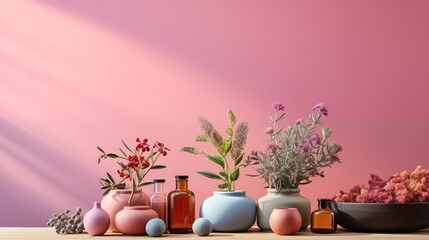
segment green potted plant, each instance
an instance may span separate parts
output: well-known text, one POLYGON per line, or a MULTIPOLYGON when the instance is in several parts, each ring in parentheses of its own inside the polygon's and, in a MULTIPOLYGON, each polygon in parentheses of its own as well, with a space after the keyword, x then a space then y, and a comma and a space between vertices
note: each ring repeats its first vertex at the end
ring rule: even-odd
POLYGON ((152 146, 147 139, 136 138, 136 148, 131 148, 122 140, 124 148, 119 148, 120 154, 106 152, 100 147, 96 147, 101 153, 98 159, 98 164, 104 159, 111 158, 116 160, 120 159, 117 163, 119 166, 117 173, 120 178, 119 182, 107 171, 107 178, 100 178, 101 188, 104 192, 104 197, 101 202, 101 206, 110 216, 110 230, 115 232, 119 230, 115 223, 115 217, 117 213, 125 208, 130 209, 135 206, 142 210, 141 206, 149 206, 149 197, 140 188, 154 182, 143 182, 146 175, 153 169, 162 169, 167 166, 155 164, 159 158, 166 156, 169 149, 163 143, 155 142, 152 146))
POLYGON ((221 182, 218 186, 221 191, 214 191, 213 196, 206 199, 203 203, 200 210, 200 216, 210 220, 214 231, 225 232, 236 232, 245 231, 253 225, 256 215, 256 206, 254 201, 245 195, 245 191, 235 190, 235 183, 239 178, 241 169, 249 165, 243 160, 244 156, 243 150, 247 139, 248 125, 246 122, 240 122, 235 129, 236 119, 232 111, 228 109, 227 111, 228 125, 225 130, 226 137, 222 136, 207 119, 199 116, 198 120, 202 133, 195 138, 195 142, 205 142, 213 144, 216 154, 211 154, 201 151, 194 147, 182 147, 181 151, 187 152, 193 154, 198 154, 202 155, 221 169, 220 173, 216 173, 209 171, 198 171, 198 173, 208 178, 218 180, 221 182))
POLYGON ((268 143, 266 149, 261 151, 252 151, 245 162, 253 166, 257 173, 251 176, 262 178, 267 185, 267 195, 258 200, 258 226, 264 230, 270 230, 269 219, 272 210, 276 208, 293 207, 298 208, 302 217, 302 222, 301 229, 306 228, 310 222, 311 205, 309 200, 299 194, 300 190, 299 185, 311 183, 311 178, 317 176, 324 177, 323 168, 330 167, 336 162, 340 162, 338 154, 342 149, 339 144, 328 141, 333 132, 330 128, 321 128, 319 135, 317 127, 321 122, 322 117, 328 115, 328 111, 324 104, 320 103, 314 106, 312 110, 316 112, 315 114, 310 114, 308 119, 299 119, 292 125, 285 128, 280 127, 278 123, 285 118, 284 105, 278 102, 273 103, 274 115, 269 118, 273 125, 265 130, 268 137, 268 143))

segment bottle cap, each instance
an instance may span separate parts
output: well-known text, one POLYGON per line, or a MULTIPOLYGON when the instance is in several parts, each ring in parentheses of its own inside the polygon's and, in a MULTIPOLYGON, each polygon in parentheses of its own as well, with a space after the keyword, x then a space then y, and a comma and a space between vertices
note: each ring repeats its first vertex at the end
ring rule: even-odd
POLYGON ((187 180, 188 179, 188 175, 176 175, 175 179, 176 177, 176 180, 187 180))
POLYGON ((325 198, 321 198, 317 199, 318 201, 318 208, 321 209, 330 209, 330 205, 332 201, 331 199, 325 198))
POLYGON ((160 183, 164 183, 165 181, 165 179, 154 179, 153 182, 155 183, 159 182, 160 183))

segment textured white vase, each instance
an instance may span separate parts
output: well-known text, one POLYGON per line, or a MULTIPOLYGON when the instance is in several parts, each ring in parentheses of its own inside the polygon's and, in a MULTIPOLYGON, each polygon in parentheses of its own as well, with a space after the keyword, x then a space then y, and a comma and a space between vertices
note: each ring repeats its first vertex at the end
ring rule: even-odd
POLYGON ((267 189, 267 193, 268 194, 258 200, 257 211, 257 224, 260 229, 265 230, 271 230, 269 222, 270 215, 275 208, 297 208, 301 215, 302 221, 301 230, 306 228, 309 226, 311 218, 311 205, 310 200, 303 196, 299 194, 300 189, 285 189, 277 193, 276 189, 271 189, 267 189))
POLYGON ((237 191, 214 191, 212 196, 206 199, 203 203, 200 210, 200 217, 207 219, 211 222, 213 231, 222 232, 242 232, 247 230, 254 224, 256 216, 256 205, 253 199, 250 198, 245 195, 245 191, 235 190, 237 191))

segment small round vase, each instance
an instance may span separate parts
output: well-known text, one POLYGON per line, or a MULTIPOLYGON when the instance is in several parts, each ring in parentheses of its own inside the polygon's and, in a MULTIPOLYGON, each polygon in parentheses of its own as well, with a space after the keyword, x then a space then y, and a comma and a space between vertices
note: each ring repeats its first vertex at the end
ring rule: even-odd
MULTIPOLYGON (((118 212, 122 210, 126 206, 128 206, 128 201, 132 191, 127 189, 125 190, 112 190, 103 198, 101 202, 101 206, 109 215, 110 219, 110 223, 109 230, 115 232, 119 231, 118 230, 115 224, 115 217, 118 212)), ((132 200, 133 206, 149 206, 149 197, 143 192, 139 189, 134 195, 132 200)))
POLYGON ((272 212, 269 219, 269 223, 272 230, 274 232, 279 235, 287 235, 294 234, 299 231, 301 227, 302 221, 301 215, 297 208, 277 208, 272 211, 272 212))
POLYGON ((269 188, 266 195, 258 200, 257 213, 257 223, 258 227, 262 230, 271 230, 269 219, 272 212, 275 208, 297 208, 301 215, 302 223, 300 229, 303 230, 309 226, 311 218, 311 205, 310 200, 306 198, 299 194, 300 189, 284 189, 277 193, 276 189, 269 188))
POLYGON ((101 204, 99 202, 95 202, 93 208, 85 214, 84 219, 84 227, 85 229, 90 235, 95 236, 103 235, 108 229, 110 225, 110 218, 107 212, 105 211, 101 208, 101 204))
POLYGON ((207 219, 211 222, 213 231, 222 232, 242 232, 247 230, 254 224, 256 216, 256 205, 252 198, 246 197, 245 191, 236 190, 238 191, 214 191, 212 196, 206 199, 203 203, 200 210, 200 217, 207 219))
POLYGON ((154 210, 147 206, 135 206, 131 207, 126 207, 122 210, 117 213, 115 219, 115 223, 118 231, 126 235, 143 235, 147 234, 146 231, 146 226, 147 222, 154 218, 159 218, 158 214, 154 210))

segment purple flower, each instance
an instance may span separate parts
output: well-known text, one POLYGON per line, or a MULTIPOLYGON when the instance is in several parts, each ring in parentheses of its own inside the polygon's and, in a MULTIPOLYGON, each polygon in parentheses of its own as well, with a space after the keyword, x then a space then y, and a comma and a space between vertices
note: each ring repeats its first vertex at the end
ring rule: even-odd
POLYGON ((313 110, 317 110, 322 114, 326 116, 328 115, 328 111, 324 104, 323 103, 319 103, 315 105, 312 109, 313 110))
POLYGON ((298 119, 295 121, 295 125, 300 125, 302 121, 302 119, 298 119))
POLYGON ((275 144, 271 143, 267 145, 267 151, 269 151, 274 154, 278 153, 277 152, 278 146, 275 144))
POLYGON ((308 137, 309 140, 314 143, 319 144, 321 143, 321 139, 319 135, 315 133, 311 133, 308 137))
POLYGON ((265 133, 270 135, 274 133, 274 129, 272 127, 268 127, 267 129, 266 127, 265 133))
POLYGON ((302 152, 307 153, 310 151, 310 146, 307 142, 303 142, 298 145, 298 149, 302 152))
POLYGON ((283 104, 279 102, 274 102, 272 105, 273 108, 277 110, 275 111, 284 111, 285 108, 283 104))

